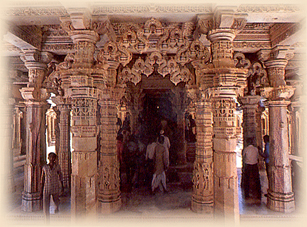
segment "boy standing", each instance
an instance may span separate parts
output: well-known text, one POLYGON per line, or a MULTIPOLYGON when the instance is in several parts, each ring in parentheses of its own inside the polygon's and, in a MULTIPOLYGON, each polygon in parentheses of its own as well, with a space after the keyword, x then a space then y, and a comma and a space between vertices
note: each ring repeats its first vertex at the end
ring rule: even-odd
POLYGON ((50 214, 49 210, 50 206, 50 200, 51 194, 56 207, 55 213, 56 211, 56 214, 59 210, 59 205, 60 201, 59 197, 61 192, 63 193, 63 188, 64 190, 63 184, 62 175, 60 167, 57 163, 57 155, 52 152, 48 154, 48 156, 49 164, 45 165, 42 169, 41 182, 41 195, 43 198, 43 209, 47 220, 49 220, 50 214))

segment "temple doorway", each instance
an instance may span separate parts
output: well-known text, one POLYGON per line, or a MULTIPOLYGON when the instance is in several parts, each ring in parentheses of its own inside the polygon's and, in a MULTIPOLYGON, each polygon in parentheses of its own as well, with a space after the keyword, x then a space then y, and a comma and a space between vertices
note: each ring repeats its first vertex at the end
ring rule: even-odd
MULTIPOLYGON (((146 194, 150 192, 150 185, 152 178, 152 173, 148 169, 148 161, 145 159, 146 155, 146 148, 151 142, 156 141, 161 130, 164 130, 164 135, 168 137, 170 141, 169 157, 170 165, 166 173, 167 177, 167 185, 176 185, 176 187, 192 187, 192 180, 191 180, 193 160, 186 158, 186 162, 182 162, 182 154, 191 147, 195 149, 195 140, 192 145, 187 146, 187 142, 185 136, 185 123, 186 109, 177 104, 183 99, 179 98, 177 93, 184 94, 184 87, 180 85, 174 89, 174 85, 169 83, 169 80, 158 75, 160 80, 165 81, 164 88, 154 88, 146 86, 151 77, 142 80, 140 88, 145 87, 141 92, 139 105, 139 113, 136 115, 130 114, 131 119, 135 124, 131 123, 131 134, 138 145, 137 155, 129 155, 128 160, 123 160, 121 168, 121 192, 127 192, 140 191, 140 190, 146 194), (171 85, 165 89, 165 84, 171 85)), ((191 151, 195 156, 195 151, 191 151)), ((155 86, 155 83, 150 84, 155 86)))

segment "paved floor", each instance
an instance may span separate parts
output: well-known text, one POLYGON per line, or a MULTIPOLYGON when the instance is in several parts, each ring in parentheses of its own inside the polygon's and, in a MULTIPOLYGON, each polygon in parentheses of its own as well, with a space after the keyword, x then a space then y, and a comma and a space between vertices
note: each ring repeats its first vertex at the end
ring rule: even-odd
MULTIPOLYGON (((61 198, 60 212, 56 214, 51 215, 50 225, 59 226, 82 226, 86 225, 95 219, 91 226, 100 226, 104 225, 111 226, 116 223, 122 225, 131 224, 138 225, 149 224, 147 225, 158 224, 162 224, 167 225, 177 223, 176 227, 182 225, 186 226, 192 224, 195 226, 207 224, 217 224, 216 219, 212 217, 190 211, 192 188, 183 188, 175 184, 169 184, 169 193, 166 194, 159 192, 154 195, 150 194, 147 188, 132 189, 132 193, 122 192, 122 206, 121 210, 109 215, 100 215, 94 218, 82 220, 71 220, 70 211, 70 196, 65 196, 61 198)), ((267 187, 265 171, 261 171, 262 195, 261 204, 254 204, 253 201, 244 201, 241 194, 240 179, 240 169, 238 169, 239 182, 238 180, 239 195, 240 223, 250 225, 264 221, 267 223, 272 222, 281 222, 281 224, 290 223, 294 223, 304 217, 304 213, 298 210, 290 214, 284 214, 272 211, 266 208, 266 197, 264 197, 267 187)), ((40 226, 45 224, 44 217, 42 211, 28 213, 21 211, 21 199, 22 183, 17 184, 16 192, 12 196, 10 206, 6 218, 10 226, 40 226)), ((55 209, 52 205, 51 212, 55 209)))

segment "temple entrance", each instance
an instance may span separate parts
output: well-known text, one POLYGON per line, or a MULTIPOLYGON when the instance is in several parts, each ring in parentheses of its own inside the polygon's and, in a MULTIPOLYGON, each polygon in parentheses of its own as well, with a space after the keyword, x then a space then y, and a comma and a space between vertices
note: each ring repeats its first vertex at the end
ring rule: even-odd
MULTIPOLYGON (((170 82, 168 78, 164 78, 160 75, 154 75, 143 79, 139 87, 144 89, 140 89, 142 93, 136 97, 141 97, 139 103, 138 109, 140 110, 138 114, 135 113, 129 114, 131 119, 131 131, 132 139, 137 145, 137 149, 134 154, 124 158, 126 146, 123 151, 123 161, 121 171, 121 192, 130 192, 146 188, 146 194, 151 192, 150 186, 153 172, 150 172, 148 160, 146 160, 146 149, 149 144, 156 140, 161 130, 164 130, 164 135, 168 137, 170 141, 169 157, 170 165, 166 172, 167 178, 167 185, 176 185, 176 187, 192 187, 192 179, 191 181, 193 159, 186 160, 185 154, 187 149, 191 151, 195 157, 195 140, 191 142, 187 143, 185 135, 186 128, 185 125, 186 109, 179 105, 184 98, 184 86, 179 85, 175 87, 170 82), (158 88, 162 81, 164 88, 158 88), (169 85, 169 87, 164 86, 169 85)), ((136 109, 135 106, 131 109, 136 109)))

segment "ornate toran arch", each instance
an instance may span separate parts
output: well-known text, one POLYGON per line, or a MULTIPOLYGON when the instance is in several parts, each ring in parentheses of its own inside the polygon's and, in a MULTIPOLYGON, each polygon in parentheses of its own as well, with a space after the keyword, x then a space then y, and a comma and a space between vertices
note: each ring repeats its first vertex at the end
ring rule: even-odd
POLYGON ((193 39, 193 23, 183 23, 181 24, 175 23, 163 26, 161 22, 153 18, 142 24, 133 24, 129 23, 123 24, 114 24, 115 33, 118 34, 118 42, 109 41, 97 55, 99 62, 103 58, 108 61, 112 55, 109 54, 110 50, 113 50, 113 56, 118 55, 114 58, 122 64, 123 68, 118 68, 117 84, 121 85, 128 82, 131 82, 136 85, 141 81, 141 75, 150 76, 154 71, 154 65, 157 65, 157 72, 164 77, 170 74, 170 81, 176 85, 181 82, 195 81, 187 65, 193 61, 201 61, 205 63, 209 61, 210 57, 209 49, 198 40, 193 39), (132 55, 136 55, 137 60, 133 62, 132 55))

